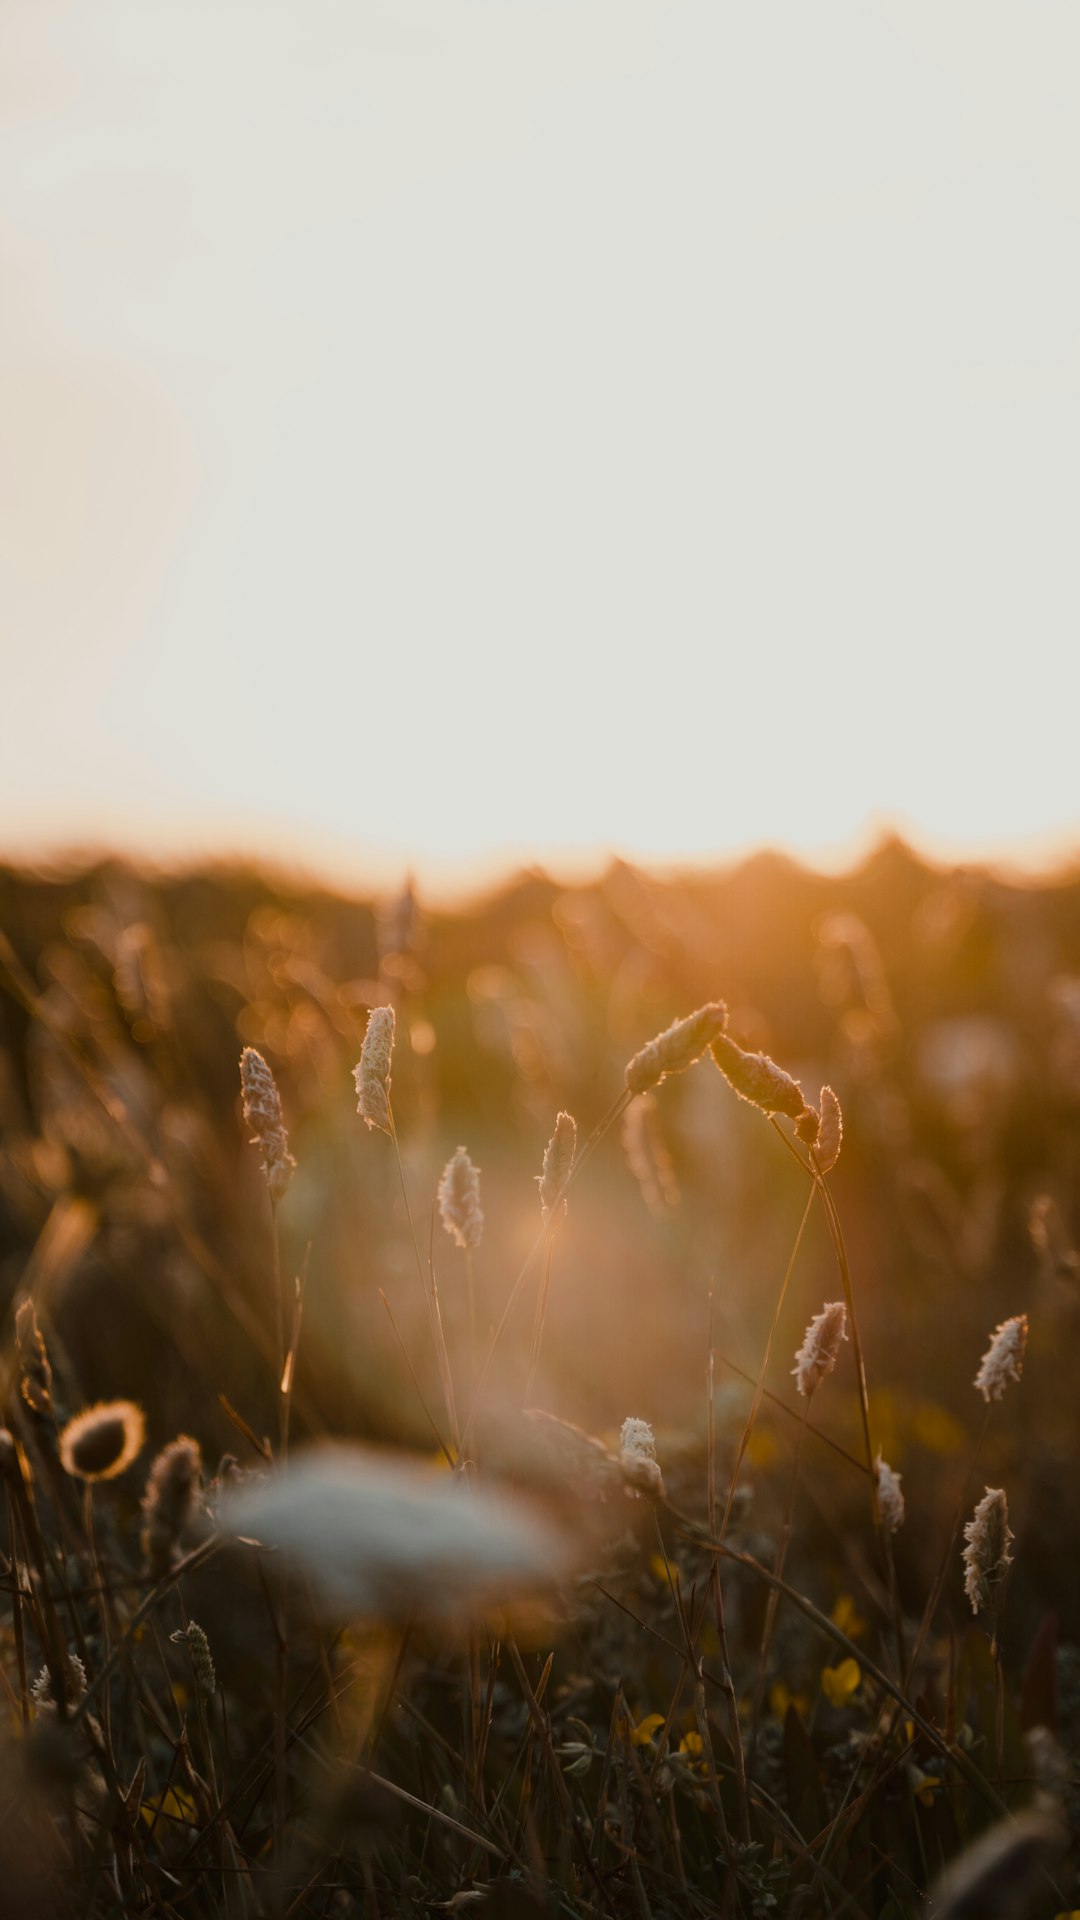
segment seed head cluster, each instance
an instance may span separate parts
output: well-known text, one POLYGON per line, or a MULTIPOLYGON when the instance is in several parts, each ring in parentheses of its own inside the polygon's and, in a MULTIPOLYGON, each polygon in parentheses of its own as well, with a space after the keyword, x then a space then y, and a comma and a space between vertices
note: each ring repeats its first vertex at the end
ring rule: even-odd
POLYGON ((767 1113, 781 1113, 798 1122, 807 1111, 807 1104, 799 1084, 762 1052, 746 1053, 725 1035, 721 1034, 711 1042, 712 1056, 717 1066, 739 1097, 767 1113))
POLYGON ((555 1130, 545 1149, 542 1174, 537 1177, 543 1222, 549 1223, 556 1212, 561 1215, 567 1211, 567 1201, 559 1198, 572 1171, 576 1153, 577 1129, 575 1119, 567 1111, 560 1111, 557 1117, 555 1130))
POLYGON ((822 1172, 828 1172, 834 1167, 839 1157, 843 1135, 843 1123, 840 1103, 832 1087, 824 1086, 821 1090, 819 1102, 819 1119, 816 1137, 813 1143, 816 1159, 822 1172))
POLYGON ((879 1451, 874 1468, 878 1510, 882 1525, 888 1533, 896 1533, 905 1519, 905 1501, 901 1486, 902 1476, 887 1463, 879 1451))
POLYGON ((101 1402, 82 1411, 71 1419, 61 1431, 59 1445, 61 1464, 69 1475, 89 1481, 111 1480, 124 1472, 142 1449, 145 1439, 145 1421, 141 1409, 131 1401, 101 1402))
POLYGON ((1009 1527, 1006 1495, 1003 1490, 987 1488, 964 1532, 966 1543, 963 1554, 965 1592, 976 1614, 989 1605, 1012 1563, 1010 1548, 1015 1538, 1009 1527))
POLYGON ((1027 1315, 1018 1315, 1005 1320, 994 1331, 989 1348, 982 1358, 974 1383, 987 1403, 1002 1400, 1008 1384, 1021 1378, 1028 1335, 1027 1315))
POLYGON ((393 1006, 385 1005, 370 1009, 359 1061, 353 1071, 358 1101, 358 1112, 364 1119, 369 1129, 376 1127, 389 1134, 393 1134, 389 1101, 395 1026, 393 1006))
POLYGON ((796 1354, 796 1364, 792 1371, 795 1377, 798 1393, 811 1397, 823 1379, 835 1369, 841 1342, 847 1339, 846 1323, 847 1319, 846 1308, 843 1302, 826 1303, 821 1312, 813 1317, 806 1331, 803 1344, 796 1354))
POLYGON ((149 1572, 156 1579, 162 1578, 171 1568, 184 1531, 192 1515, 201 1478, 201 1454, 197 1442, 182 1434, 167 1445, 153 1460, 142 1501, 143 1524, 142 1545, 149 1572))
POLYGON ((27 1297, 20 1304, 15 1315, 16 1343, 20 1366, 20 1386, 25 1403, 36 1413, 47 1415, 52 1411, 52 1372, 44 1339, 38 1325, 33 1302, 27 1297))
POLYGON ((663 1483, 656 1453, 655 1437, 651 1425, 643 1419, 631 1416, 624 1420, 620 1436, 619 1462, 625 1482, 634 1490, 656 1496, 662 1495, 663 1483))
POLYGON ((484 1217, 480 1203, 479 1169, 474 1165, 465 1147, 459 1146, 445 1167, 438 1186, 437 1196, 442 1224, 446 1232, 452 1236, 459 1247, 470 1250, 479 1245, 483 1233, 484 1217))
POLYGON ((279 1092, 272 1072, 262 1055, 255 1048, 245 1047, 241 1056, 240 1068, 244 1118, 251 1131, 251 1142, 260 1148, 269 1191, 275 1201, 283 1197, 297 1165, 289 1150, 279 1092))
POLYGON ((632 1095, 643 1093, 657 1084, 667 1074, 683 1071, 695 1062, 723 1032, 727 1019, 727 1008, 723 1002, 714 1002, 677 1021, 648 1043, 633 1056, 625 1070, 625 1085, 632 1095))
POLYGON ((211 1696, 215 1694, 217 1685, 216 1674, 206 1633, 198 1623, 192 1620, 186 1626, 171 1633, 170 1637, 171 1643, 186 1645, 197 1685, 204 1694, 211 1696))

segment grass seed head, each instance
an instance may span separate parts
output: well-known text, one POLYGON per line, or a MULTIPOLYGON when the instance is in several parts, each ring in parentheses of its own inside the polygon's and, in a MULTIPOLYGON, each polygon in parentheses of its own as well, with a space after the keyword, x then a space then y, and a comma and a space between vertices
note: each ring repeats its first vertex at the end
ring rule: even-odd
POLYGON ((297 1164, 289 1151, 279 1092, 271 1070, 262 1055, 254 1048, 244 1047, 240 1064, 244 1120, 251 1130, 252 1144, 259 1145, 270 1194, 275 1201, 281 1198, 287 1189, 297 1164))
POLYGON ((1015 1538, 1008 1525, 1008 1510, 1004 1490, 987 1488, 964 1530, 966 1545, 963 1551, 965 1592, 976 1614, 989 1604, 1012 1562, 1010 1548, 1015 1538))
POLYGON ((465 1147, 459 1146, 445 1167, 438 1186, 437 1196, 441 1220, 445 1231, 452 1236, 459 1247, 470 1250, 478 1246, 483 1235, 484 1217, 480 1202, 479 1170, 473 1163, 465 1147))
MULTIPOLYGON (((31 1685, 31 1693, 38 1717, 55 1718, 57 1706, 52 1674, 47 1664, 42 1666, 36 1678, 31 1685)), ((66 1657, 66 1697, 69 1703, 77 1703, 87 1691, 87 1676, 84 1664, 78 1656, 69 1653, 66 1657)))
POLYGON ((847 1319, 846 1308, 843 1302, 826 1303, 821 1312, 813 1317, 806 1331, 803 1344, 796 1354, 796 1366, 792 1369, 800 1395, 812 1396, 826 1375, 832 1372, 836 1365, 841 1342, 847 1339, 846 1323, 847 1319))
POLYGON ((834 1167, 839 1157, 843 1135, 843 1118, 839 1100, 831 1087, 822 1086, 819 1103, 819 1119, 816 1137, 813 1144, 818 1164, 822 1172, 828 1172, 834 1167))
POLYGON ((201 1479, 201 1454, 197 1442, 182 1434, 167 1445, 153 1460, 142 1501, 143 1522, 142 1537, 143 1552, 150 1572, 156 1580, 169 1571, 186 1525, 191 1517, 201 1479))
POLYGON ((695 1062, 723 1032, 727 1018, 727 1008, 723 1002, 710 1003, 674 1023, 635 1054, 625 1068, 625 1085, 632 1095, 643 1093, 657 1084, 666 1074, 683 1071, 695 1062))
POLYGON ((890 1533, 896 1533, 905 1520, 905 1501, 901 1486, 902 1476, 887 1464, 879 1450, 875 1463, 874 1472, 879 1516, 883 1527, 890 1533))
POLYGON ((36 1413, 46 1415, 52 1412, 52 1372, 44 1340, 37 1322, 34 1306, 30 1298, 25 1298, 18 1307, 15 1318, 16 1343, 20 1367, 21 1392, 26 1403, 36 1413))
POLYGON ((59 1440, 59 1453, 62 1466, 69 1475, 89 1481, 107 1480, 117 1477, 129 1467, 144 1446, 145 1422, 141 1409, 129 1400, 97 1403, 75 1415, 62 1429, 59 1440))
POLYGON ((376 1127, 388 1134, 392 1133, 390 1106, 391 1066, 394 1041, 395 1017, 392 1006, 384 1005, 370 1009, 359 1062, 353 1070, 358 1102, 358 1112, 364 1119, 369 1129, 376 1127))
POLYGON ((560 1216, 567 1211, 567 1201, 559 1198, 572 1171, 576 1154, 577 1130, 575 1119, 567 1111, 560 1111, 557 1117, 555 1130, 545 1149, 542 1174, 537 1179, 543 1220, 546 1225, 557 1211, 560 1216))
POLYGON ((170 1638, 172 1643, 186 1645, 197 1685, 204 1694, 211 1696, 215 1695, 217 1683, 214 1665, 205 1631, 198 1623, 192 1620, 186 1626, 171 1633, 170 1638))
POLYGON ((997 1326, 991 1339, 991 1344, 982 1358, 974 1383, 987 1403, 1002 1400, 1008 1384, 1021 1378, 1028 1334, 1027 1315, 1018 1315, 1005 1320, 997 1326))
POLYGON ((800 1086, 765 1054, 745 1052, 722 1033, 711 1042, 711 1050, 715 1063, 738 1096, 766 1113, 782 1113, 798 1123, 808 1108, 800 1086))
POLYGON ((634 1490, 661 1497, 663 1491, 663 1482, 657 1458, 654 1432, 650 1424, 641 1418, 631 1416, 624 1420, 620 1436, 619 1462, 626 1482, 634 1490))

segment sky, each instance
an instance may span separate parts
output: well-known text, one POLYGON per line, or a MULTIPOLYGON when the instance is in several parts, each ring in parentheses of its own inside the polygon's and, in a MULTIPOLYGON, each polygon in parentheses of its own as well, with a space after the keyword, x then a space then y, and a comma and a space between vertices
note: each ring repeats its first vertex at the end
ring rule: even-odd
POLYGON ((937 1, 521 0, 3 0, 0 35, 0 854, 104 843, 156 854, 250 853, 355 879, 390 880, 409 867, 436 887, 529 861, 582 868, 611 850, 649 862, 727 860, 764 843, 833 864, 891 825, 941 857, 1043 862, 1080 851, 1077 757, 1080 476, 1080 9, 1068 2, 937 1))

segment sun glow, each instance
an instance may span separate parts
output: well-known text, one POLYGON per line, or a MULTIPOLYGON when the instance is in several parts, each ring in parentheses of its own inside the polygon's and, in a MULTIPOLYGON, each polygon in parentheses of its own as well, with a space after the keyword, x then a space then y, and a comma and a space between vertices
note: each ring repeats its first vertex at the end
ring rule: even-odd
POLYGON ((783 9, 783 34, 754 8, 453 3, 259 8, 257 84, 250 84, 251 10, 241 5, 160 17, 107 0, 89 18, 73 7, 9 13, 0 27, 6 88, 3 362, 6 546, 0 569, 16 719, 0 762, 8 850, 108 841, 155 854, 253 853, 381 883, 408 868, 447 888, 536 857, 578 871, 614 851, 657 862, 716 860, 767 843, 834 864, 891 826, 940 855, 1048 861, 1075 852, 1075 461, 1080 429, 1080 284, 1072 238, 1080 208, 1080 129, 1062 75, 1080 53, 1080 20, 1072 11, 783 9))

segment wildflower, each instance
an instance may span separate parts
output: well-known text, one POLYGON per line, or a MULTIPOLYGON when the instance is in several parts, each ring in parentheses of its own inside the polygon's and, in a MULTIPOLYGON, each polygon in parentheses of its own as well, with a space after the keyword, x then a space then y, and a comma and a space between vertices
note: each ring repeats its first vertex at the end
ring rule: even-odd
POLYGON ((974 1383, 987 1403, 1001 1400, 1009 1381, 1020 1381, 1028 1334, 1027 1315, 1018 1315, 1003 1321, 995 1330, 989 1347, 980 1364, 974 1383))
POLYGON ((902 1476, 894 1471, 883 1458, 879 1450, 874 1466, 875 1482, 879 1516, 883 1527, 890 1533, 895 1533, 904 1522, 905 1514, 905 1499, 900 1485, 902 1476))
POLYGON ((152 1463, 142 1501, 143 1523, 142 1546, 149 1569, 155 1579, 160 1579, 169 1571, 183 1532, 191 1516, 201 1475, 201 1454, 197 1442, 182 1434, 162 1450, 152 1463))
POLYGON ((559 1111, 554 1132, 545 1149, 542 1174, 537 1177, 543 1222, 547 1225, 556 1214, 565 1214, 567 1206, 566 1200, 560 1198, 573 1169, 576 1151, 577 1129, 575 1120, 568 1112, 559 1111))
POLYGON ((654 1432, 648 1422, 636 1417, 628 1417, 621 1428, 619 1460, 625 1481, 633 1488, 654 1495, 661 1495, 663 1491, 662 1477, 657 1460, 654 1432))
POLYGON ((279 1200, 288 1188, 296 1163, 288 1148, 288 1138, 284 1127, 280 1095, 272 1072, 262 1055, 255 1048, 245 1047, 242 1052, 240 1066, 244 1118, 252 1133, 252 1142, 261 1148, 263 1166, 272 1200, 279 1200))
POLYGON ((59 1439, 60 1462, 68 1474, 89 1481, 113 1479, 129 1467, 145 1443, 145 1421, 141 1409, 129 1400, 99 1403, 78 1413, 62 1429, 59 1439))
POLYGON ((214 1695, 217 1685, 215 1669, 204 1629, 196 1621, 189 1621, 186 1627, 170 1633, 171 1643, 186 1645, 189 1654, 196 1683, 204 1693, 210 1696, 214 1695))
POLYGON ((987 1488, 963 1532, 967 1543, 963 1552, 965 1591, 976 1614, 990 1603, 994 1589, 1002 1583, 1013 1558, 1009 1549, 1015 1537, 1009 1528, 1006 1496, 1003 1490, 987 1488))
POLYGON ((637 1095, 656 1085, 668 1073, 683 1071, 695 1062, 722 1033, 727 1021, 727 1009, 723 1002, 709 1003, 675 1023, 648 1043, 632 1057, 625 1070, 626 1087, 632 1095, 637 1095))
POLYGON ((479 1173, 464 1146, 459 1146, 445 1167, 439 1183, 437 1196, 443 1227, 460 1248, 471 1249, 479 1245, 483 1232, 484 1218, 479 1199, 479 1173))
POLYGON ((803 1395, 812 1396, 825 1376, 835 1369, 841 1341, 847 1339, 846 1324, 846 1307, 842 1301, 825 1304, 821 1313, 813 1317, 806 1331, 803 1344, 796 1354, 796 1366, 791 1370, 796 1379, 797 1389, 803 1395))
POLYGON ((386 1005, 370 1009, 359 1061, 353 1071, 358 1100, 358 1112, 365 1120, 369 1129, 376 1126, 388 1134, 392 1133, 389 1095, 391 1082, 390 1071, 394 1040, 395 1015, 392 1006, 386 1005))
POLYGON ((857 1661, 849 1656, 835 1667, 825 1667, 821 1674, 822 1689, 829 1704, 838 1708, 846 1707, 862 1682, 861 1670, 857 1661))
POLYGON ((712 1040, 711 1050, 715 1063, 738 1096, 767 1113, 782 1113, 796 1121, 800 1120, 808 1107, 800 1086, 765 1054, 744 1052, 724 1034, 712 1040))
POLYGON ((842 1593, 838 1598, 830 1613, 830 1620, 849 1638, 856 1639, 867 1630, 867 1623, 860 1614, 854 1599, 850 1594, 842 1593))
POLYGON ((645 1716, 639 1724, 629 1727, 629 1739, 633 1746, 648 1746, 660 1729, 664 1726, 666 1716, 658 1711, 645 1716))
POLYGON ((15 1316, 16 1341, 21 1371, 21 1389, 25 1402, 37 1414, 50 1414, 52 1407, 52 1374, 45 1343, 37 1322, 33 1302, 27 1297, 20 1303, 15 1316))

